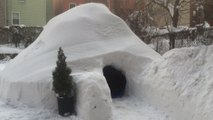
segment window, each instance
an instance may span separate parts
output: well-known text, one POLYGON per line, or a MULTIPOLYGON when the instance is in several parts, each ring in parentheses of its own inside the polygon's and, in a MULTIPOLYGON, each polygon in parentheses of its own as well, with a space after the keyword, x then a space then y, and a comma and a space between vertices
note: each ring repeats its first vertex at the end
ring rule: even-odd
POLYGON ((13 25, 17 24, 17 26, 20 22, 20 13, 12 13, 12 24, 15 24, 13 25))
POLYGON ((69 8, 70 6, 70 9, 75 7, 77 5, 74 3, 70 3, 69 8))

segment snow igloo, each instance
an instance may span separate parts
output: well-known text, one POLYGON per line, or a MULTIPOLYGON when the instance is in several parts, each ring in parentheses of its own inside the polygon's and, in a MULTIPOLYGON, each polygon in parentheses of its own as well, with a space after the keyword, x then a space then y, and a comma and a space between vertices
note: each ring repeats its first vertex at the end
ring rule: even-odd
POLYGON ((0 98, 12 104, 19 102, 32 107, 39 107, 49 109, 57 109, 56 98, 54 93, 52 90, 52 72, 56 65, 58 47, 62 47, 67 58, 67 65, 73 70, 72 75, 77 85, 77 112, 79 117, 85 120, 112 120, 112 110, 111 105, 112 101, 111 97, 134 96, 140 89, 139 81, 144 80, 140 76, 147 69, 149 64, 154 60, 158 59, 162 59, 160 55, 150 48, 137 37, 129 28, 123 20, 110 12, 107 7, 101 4, 90 3, 88 4, 78 6, 62 14, 55 17, 45 26, 43 31, 34 43, 24 50, 14 59, 9 62, 0 76, 0 98), (114 75, 116 77, 110 78, 110 75, 114 75), (121 78, 121 81, 117 82, 115 81, 121 78), (122 87, 118 88, 120 84, 122 87))

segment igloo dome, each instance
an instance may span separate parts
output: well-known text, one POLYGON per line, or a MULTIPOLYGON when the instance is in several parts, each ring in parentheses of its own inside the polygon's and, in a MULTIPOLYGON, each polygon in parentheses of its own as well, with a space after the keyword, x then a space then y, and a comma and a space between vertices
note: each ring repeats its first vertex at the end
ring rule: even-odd
MULTIPOLYGON (((48 22, 43 31, 34 43, 24 50, 14 59, 9 63, 1 73, 0 84, 0 97, 5 100, 10 101, 11 104, 18 102, 34 107, 40 107, 56 109, 56 98, 52 89, 52 72, 56 66, 57 52, 61 46, 67 58, 66 60, 68 65, 72 70, 72 74, 77 85, 78 90, 77 105, 77 111, 79 116, 85 120, 108 120, 112 119, 111 100, 112 102, 110 92, 109 81, 106 80, 106 76, 104 76, 103 69, 108 66, 112 66, 119 71, 122 71, 122 73, 125 78, 126 83, 122 88, 124 93, 121 95, 133 95, 141 88, 136 83, 141 80, 138 76, 147 68, 148 64, 154 60, 163 59, 160 55, 150 48, 137 37, 129 28, 123 20, 110 12, 104 5, 91 3, 78 6, 54 18, 48 22)), ((109 72, 113 70, 108 70, 109 72)))

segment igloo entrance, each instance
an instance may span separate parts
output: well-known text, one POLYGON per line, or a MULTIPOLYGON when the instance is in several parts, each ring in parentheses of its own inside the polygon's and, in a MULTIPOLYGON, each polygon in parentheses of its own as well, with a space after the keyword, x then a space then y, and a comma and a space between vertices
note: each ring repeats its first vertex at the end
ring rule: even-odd
POLYGON ((108 84, 111 91, 111 97, 114 98, 122 97, 124 95, 126 83, 126 78, 122 71, 118 70, 112 66, 110 65, 106 66, 103 69, 103 73, 106 79, 108 84))

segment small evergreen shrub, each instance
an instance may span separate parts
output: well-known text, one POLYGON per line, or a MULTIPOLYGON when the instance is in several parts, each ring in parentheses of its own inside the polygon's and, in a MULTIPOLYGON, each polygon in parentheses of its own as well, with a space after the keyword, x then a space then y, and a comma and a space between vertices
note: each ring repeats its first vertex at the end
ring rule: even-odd
POLYGON ((75 95, 75 84, 73 82, 72 76, 70 76, 71 70, 68 66, 67 68, 67 64, 65 60, 66 60, 66 56, 65 56, 63 51, 61 47, 60 46, 58 53, 58 59, 56 63, 57 65, 54 71, 53 72, 53 89, 57 96, 58 97, 70 97, 75 95))

